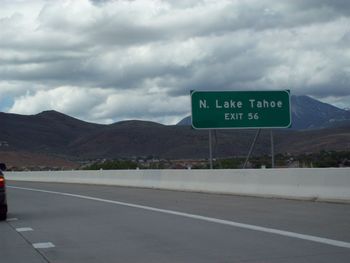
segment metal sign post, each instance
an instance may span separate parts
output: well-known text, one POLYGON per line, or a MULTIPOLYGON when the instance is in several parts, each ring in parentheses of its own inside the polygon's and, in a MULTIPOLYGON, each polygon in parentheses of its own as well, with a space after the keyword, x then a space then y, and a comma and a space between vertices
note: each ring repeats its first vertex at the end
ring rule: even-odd
POLYGON ((274 148, 274 140, 273 135, 273 131, 271 128, 270 132, 271 148, 271 168, 275 168, 275 163, 274 148))
POLYGON ((259 137, 261 130, 262 129, 258 129, 256 133, 253 141, 250 148, 244 164, 243 167, 243 169, 245 169, 248 163, 248 161, 252 152, 254 148, 258 137, 259 137))
POLYGON ((212 131, 213 130, 209 129, 209 157, 210 169, 213 169, 213 161, 212 146, 212 131))

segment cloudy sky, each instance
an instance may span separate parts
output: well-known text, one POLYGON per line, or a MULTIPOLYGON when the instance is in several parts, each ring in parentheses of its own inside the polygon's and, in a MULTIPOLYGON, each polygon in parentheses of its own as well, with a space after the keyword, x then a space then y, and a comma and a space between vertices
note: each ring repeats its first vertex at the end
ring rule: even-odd
POLYGON ((84 120, 99 123, 108 123, 128 119, 152 120, 166 124, 175 123, 190 113, 190 90, 273 90, 290 89, 294 95, 309 95, 342 108, 350 107, 350 1, 344 0, 161 0, 0 0, 0 111, 24 114, 34 114, 53 109, 84 120))

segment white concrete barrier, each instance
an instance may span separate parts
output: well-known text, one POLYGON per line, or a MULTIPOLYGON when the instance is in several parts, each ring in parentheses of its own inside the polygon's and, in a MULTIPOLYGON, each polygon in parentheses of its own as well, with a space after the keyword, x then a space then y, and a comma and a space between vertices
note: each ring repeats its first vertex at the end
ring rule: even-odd
POLYGON ((163 189, 200 192, 257 196, 330 201, 341 201, 350 202, 350 168, 296 168, 294 169, 257 169, 213 170, 117 170, 83 171, 15 172, 6 172, 5 177, 9 180, 20 181, 73 183, 107 185, 163 189))

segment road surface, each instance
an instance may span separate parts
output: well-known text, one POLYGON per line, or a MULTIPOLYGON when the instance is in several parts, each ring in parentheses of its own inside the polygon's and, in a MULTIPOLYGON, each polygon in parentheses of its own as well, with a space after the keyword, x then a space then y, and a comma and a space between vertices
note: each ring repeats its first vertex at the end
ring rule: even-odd
POLYGON ((8 263, 57 262, 63 263, 116 262, 199 262, 292 263, 305 262, 309 263, 350 262, 350 204, 342 204, 222 195, 121 187, 68 184, 14 182, 8 181, 9 220, 5 222, 0 222, 0 262, 8 263))

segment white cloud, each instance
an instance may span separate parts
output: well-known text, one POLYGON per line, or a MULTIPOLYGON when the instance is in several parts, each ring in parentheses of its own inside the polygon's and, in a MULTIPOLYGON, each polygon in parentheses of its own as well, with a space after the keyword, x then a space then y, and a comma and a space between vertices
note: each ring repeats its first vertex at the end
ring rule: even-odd
POLYGON ((49 110, 51 109, 63 112, 68 112, 74 115, 79 115, 91 110, 91 108, 97 103, 101 103, 109 93, 107 90, 97 89, 87 89, 79 87, 62 86, 57 88, 46 90, 39 90, 35 92, 28 92, 24 95, 21 96, 16 99, 13 106, 9 112, 25 114, 35 114, 43 110, 49 110))
POLYGON ((190 112, 189 91, 193 89, 291 89, 292 93, 309 95, 349 107, 350 85, 350 16, 350 4, 343 1, 313 0, 308 1, 236 0, 199 0, 183 1, 151 0, 129 1, 125 0, 113 1, 66 0, 62 1, 33 0, 22 1, 3 0, 0 13, 0 99, 10 97, 14 104, 10 108, 11 112, 32 114, 48 109, 55 109, 77 117, 98 122, 111 122, 127 118, 146 119, 172 123, 190 112), (167 104, 173 106, 172 110, 166 108, 167 104))
POLYGON ((16 99, 9 112, 29 115, 30 114, 35 114, 44 110, 55 110, 78 118, 82 118, 92 122, 107 123, 129 119, 152 120, 175 124, 179 119, 178 115, 182 116, 188 114, 189 100, 187 96, 173 97, 168 97, 165 93, 153 92, 151 91, 145 94, 134 91, 129 91, 118 94, 113 90, 103 89, 98 88, 88 89, 80 87, 63 86, 54 89, 46 90, 40 90, 34 93, 28 92, 24 95, 16 99))

